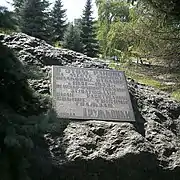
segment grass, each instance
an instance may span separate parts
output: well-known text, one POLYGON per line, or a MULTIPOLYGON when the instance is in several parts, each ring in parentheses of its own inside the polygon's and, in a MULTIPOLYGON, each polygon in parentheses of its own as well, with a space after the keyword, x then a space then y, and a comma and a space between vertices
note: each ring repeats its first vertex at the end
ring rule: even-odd
POLYGON ((17 32, 17 31, 3 28, 0 28, 0 33, 5 34, 11 34, 15 32, 17 32))
POLYGON ((62 44, 58 41, 57 40, 54 44, 54 47, 58 48, 62 48, 62 44))
POLYGON ((151 86, 157 89, 170 93, 172 98, 178 101, 180 101, 180 74, 177 73, 173 73, 171 74, 173 78, 171 80, 174 84, 167 85, 164 80, 160 80, 154 75, 161 75, 165 77, 166 77, 167 74, 165 72, 161 72, 157 73, 157 69, 153 68, 150 71, 150 69, 139 66, 130 66, 126 64, 114 65, 116 64, 112 63, 110 65, 111 68, 119 70, 124 71, 127 77, 131 78, 140 83, 146 85, 151 86), (174 83, 173 81, 174 79, 174 83))
POLYGON ((172 97, 177 100, 180 101, 180 89, 177 90, 173 92, 172 93, 172 97))

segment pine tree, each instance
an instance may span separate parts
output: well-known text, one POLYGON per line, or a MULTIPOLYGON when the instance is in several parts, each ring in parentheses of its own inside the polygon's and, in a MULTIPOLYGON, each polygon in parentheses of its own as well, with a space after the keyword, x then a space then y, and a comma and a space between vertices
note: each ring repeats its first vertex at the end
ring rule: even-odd
POLYGON ((31 161, 34 157, 33 148, 35 143, 37 147, 37 139, 42 137, 46 133, 53 130, 52 126, 55 126, 52 121, 55 120, 56 116, 51 110, 46 113, 41 114, 42 110, 41 105, 49 103, 48 98, 46 102, 39 97, 35 93, 29 85, 27 79, 27 75, 22 64, 11 49, 4 45, 0 42, 0 170, 1 168, 0 179, 3 180, 30 180, 29 173, 29 168, 37 164, 31 161))
POLYGON ((94 57, 96 56, 98 51, 98 47, 96 37, 94 23, 92 15, 92 4, 91 0, 87 0, 84 11, 83 12, 82 20, 81 25, 81 38, 83 46, 83 53, 87 55, 87 56, 94 57))
POLYGON ((14 8, 14 11, 16 15, 16 19, 18 20, 19 23, 21 10, 23 6, 23 5, 26 0, 13 0, 12 4, 14 8))
POLYGON ((15 30, 15 24, 16 24, 15 20, 13 16, 14 15, 13 12, 8 11, 8 9, 6 7, 0 6, 0 29, 8 29, 15 30))
POLYGON ((63 9, 63 5, 61 0, 56 0, 53 8, 51 14, 51 15, 52 31, 53 29, 52 37, 53 35, 52 39, 54 42, 58 41, 62 41, 64 33, 65 30, 67 25, 66 22, 66 11, 67 10, 63 9))
POLYGON ((24 3, 20 14, 21 18, 20 24, 20 28, 22 32, 35 37, 42 39, 47 40, 48 31, 47 26, 49 15, 47 11, 48 6, 49 8, 49 3, 45 0, 26 0, 24 3))
POLYGON ((74 26, 71 22, 68 26, 66 31, 65 32, 63 42, 63 47, 69 49, 79 52, 81 52, 82 48, 81 42, 80 39, 80 34, 78 28, 79 27, 74 26))
POLYGON ((74 49, 73 50, 78 52, 82 52, 82 44, 80 36, 80 31, 79 26, 75 25, 74 26, 74 40, 73 38, 74 42, 74 49))

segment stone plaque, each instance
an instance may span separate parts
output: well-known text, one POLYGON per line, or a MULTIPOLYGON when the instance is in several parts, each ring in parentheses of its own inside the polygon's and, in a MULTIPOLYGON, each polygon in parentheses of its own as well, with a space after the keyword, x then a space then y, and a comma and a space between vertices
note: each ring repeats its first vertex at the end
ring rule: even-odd
POLYGON ((124 72, 114 70, 94 69, 90 69, 69 67, 53 66, 52 69, 52 93, 55 110, 60 118, 69 119, 88 120, 93 119, 91 120, 122 121, 135 121, 134 115, 125 77, 124 72))

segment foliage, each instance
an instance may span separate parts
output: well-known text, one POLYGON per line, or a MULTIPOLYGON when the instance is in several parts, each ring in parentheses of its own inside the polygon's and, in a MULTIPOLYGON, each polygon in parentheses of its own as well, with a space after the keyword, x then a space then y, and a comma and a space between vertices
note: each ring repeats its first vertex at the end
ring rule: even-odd
MULTIPOLYGON (((87 0, 81 20, 80 19, 81 25, 74 25, 77 27, 75 35, 80 33, 80 38, 82 46, 82 49, 76 48, 76 50, 93 57, 97 54, 99 48, 98 45, 100 45, 100 49, 103 56, 119 56, 121 61, 128 59, 135 56, 139 58, 144 57, 156 57, 162 59, 169 64, 169 67, 180 64, 180 55, 178 51, 180 45, 179 41, 180 31, 179 25, 180 21, 180 3, 175 0, 170 1, 166 0, 108 0, 95 0, 98 8, 98 21, 96 24, 92 17, 92 9, 91 0, 87 0), (96 35, 98 35, 98 40, 97 42, 96 35)), ((61 42, 64 36, 64 32, 66 24, 66 11, 63 7, 61 0, 56 0, 50 18, 47 12, 48 5, 47 1, 37 0, 13 0, 13 5, 15 9, 16 17, 20 20, 21 30, 27 34, 47 40, 51 33, 51 43, 61 42)), ((76 36, 77 44, 79 43, 78 35, 76 36)))
POLYGON ((179 25, 180 21, 175 20, 171 18, 167 19, 165 15, 163 14, 158 12, 150 6, 146 4, 141 4, 138 8, 139 14, 140 12, 142 16, 138 18, 139 23, 136 25, 136 29, 140 30, 139 31, 138 35, 140 40, 140 44, 138 45, 146 54, 150 54, 151 57, 157 57, 162 59, 169 64, 170 68, 172 64, 175 66, 179 64, 179 61, 180 55, 177 49, 179 49, 180 45, 179 40, 180 34, 180 30, 179 25))
POLYGON ((96 3, 97 3, 98 11, 98 28, 99 26, 98 33, 98 40, 99 38, 102 54, 105 56, 112 55, 116 55, 115 51, 118 50, 121 55, 121 50, 126 49, 128 48, 127 43, 127 41, 121 33, 123 32, 122 30, 123 28, 125 33, 126 29, 127 22, 129 22, 129 8, 127 4, 127 3, 120 1, 115 1, 97 0, 96 3))
POLYGON ((54 47, 61 48, 62 46, 60 42, 58 41, 57 40, 54 44, 54 47))
POLYGON ((91 0, 87 0, 85 7, 83 11, 83 13, 81 23, 81 39, 83 46, 83 53, 87 55, 87 56, 94 57, 97 55, 98 51, 98 44, 96 38, 95 28, 94 23, 92 16, 92 4, 91 0))
POLYGON ((0 72, 0 157, 1 179, 6 180, 12 180, 16 179, 21 180, 29 180, 28 170, 31 164, 29 164, 29 160, 33 154, 32 153, 34 146, 34 139, 42 136, 44 132, 48 131, 48 128, 51 127, 49 123, 51 123, 52 119, 51 113, 44 113, 46 109, 44 104, 48 104, 48 99, 46 98, 40 101, 38 96, 34 94, 32 90, 29 86, 27 82, 27 77, 24 70, 23 66, 9 49, 5 46, 0 43, 0 57, 1 61, 0 72))
POLYGON ((23 5, 20 12, 20 28, 22 32, 35 37, 46 40, 48 39, 47 36, 49 34, 48 30, 48 21, 49 15, 47 11, 48 6, 49 8, 49 3, 45 0, 44 1, 38 0, 26 0, 23 4, 23 5))
POLYGON ((60 41, 62 41, 64 33, 65 30, 67 25, 66 22, 66 10, 64 9, 63 8, 62 0, 56 0, 51 13, 51 21, 52 29, 53 33, 52 31, 52 36, 53 42, 60 41))
POLYGON ((83 51, 82 50, 82 46, 80 38, 80 34, 79 31, 78 26, 74 25, 71 23, 69 23, 69 24, 66 31, 64 35, 63 46, 65 48, 66 48, 79 52, 83 51))
POLYGON ((16 59, 9 49, 0 44, 0 50, 1 48, 0 55, 1 62, 0 71, 0 96, 1 102, 5 102, 16 109, 17 111, 20 107, 20 106, 24 100, 20 97, 25 97, 26 95, 24 94, 28 93, 26 78, 24 72, 23 74, 23 69, 21 63, 18 61, 16 59), (13 66, 13 70, 12 68, 13 66), (13 88, 13 92, 12 90, 13 88))
POLYGON ((172 93, 172 97, 179 101, 180 101, 180 89, 178 90, 177 90, 172 93))
POLYGON ((165 14, 166 16, 166 18, 173 17, 173 19, 177 19, 180 20, 180 1, 174 0, 168 1, 170 0, 145 0, 143 1, 149 3, 152 7, 162 14, 165 14))
POLYGON ((109 1, 101 0, 97 0, 98 12, 99 16, 98 23, 99 27, 98 32, 98 38, 100 42, 102 54, 105 56, 119 56, 121 60, 124 59, 130 59, 130 57, 142 58, 144 57, 149 58, 156 57, 162 59, 169 64, 169 67, 180 64, 180 55, 178 50, 180 46, 179 40, 180 34, 179 22, 176 18, 168 17, 164 14, 158 11, 154 8, 144 1, 138 1, 133 5, 124 1, 114 0, 109 1))
POLYGON ((38 137, 42 135, 43 133, 47 131, 48 124, 49 119, 48 115, 34 116, 25 117, 10 110, 6 110, 1 105, 0 122, 1 126, 0 131, 0 144, 1 148, 0 159, 1 163, 0 166, 2 171, 1 172, 1 178, 5 180, 23 179, 29 179, 28 174, 28 169, 30 166, 28 159, 32 156, 31 152, 34 147, 34 144, 33 139, 38 137))
POLYGON ((14 16, 14 13, 9 11, 8 10, 6 7, 0 6, 0 29, 4 29, 4 30, 8 29, 15 30, 15 26, 16 24, 15 20, 13 16, 14 16))
POLYGON ((14 10, 17 16, 18 21, 19 19, 19 18, 21 11, 22 8, 24 3, 26 0, 13 0, 12 4, 14 8, 14 10))

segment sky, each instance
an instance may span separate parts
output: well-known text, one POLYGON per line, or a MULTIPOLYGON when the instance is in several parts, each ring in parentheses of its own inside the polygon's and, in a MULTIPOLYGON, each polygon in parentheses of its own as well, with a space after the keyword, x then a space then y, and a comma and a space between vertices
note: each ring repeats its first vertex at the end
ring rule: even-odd
MULTIPOLYGON (((82 9, 84 8, 86 1, 87 0, 62 0, 63 4, 64 4, 64 8, 67 9, 67 16, 69 21, 73 21, 75 18, 79 18, 80 17, 82 13, 82 9)), ((1 6, 5 6, 7 7, 11 10, 13 9, 11 5, 9 4, 13 1, 11 0, 0 0, 0 4, 1 6)), ((93 10, 94 12, 93 17, 97 17, 97 9, 95 5, 95 0, 92 0, 93 4, 93 10)), ((50 3, 54 3, 55 0, 49 0, 50 3)))

